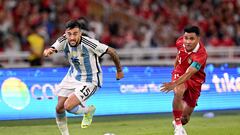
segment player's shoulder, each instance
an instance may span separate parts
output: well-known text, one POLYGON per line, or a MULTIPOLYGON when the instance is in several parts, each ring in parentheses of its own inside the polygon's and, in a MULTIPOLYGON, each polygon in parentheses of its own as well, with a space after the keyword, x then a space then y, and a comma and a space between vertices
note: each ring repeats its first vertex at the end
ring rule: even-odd
POLYGON ((57 41, 60 43, 61 43, 67 40, 67 38, 65 34, 61 35, 63 36, 58 37, 57 41))
POLYGON ((203 43, 202 42, 198 43, 200 44, 200 47, 196 53, 194 53, 196 57, 200 58, 204 58, 207 59, 208 55, 207 56, 207 52, 205 48, 203 43))
POLYGON ((89 47, 93 49, 96 49, 99 43, 99 41, 95 39, 85 36, 82 36, 81 39, 82 44, 83 42, 82 46, 88 47, 89 49, 89 47))
POLYGON ((94 43, 98 43, 99 41, 93 38, 86 36, 82 36, 81 39, 82 37, 82 42, 85 43, 90 43, 90 42, 94 43))
POLYGON ((176 41, 176 46, 179 50, 182 46, 183 48, 183 36, 180 36, 176 41))
POLYGON ((180 36, 178 39, 177 37, 176 44, 181 43, 183 43, 183 36, 180 36))
POLYGON ((204 43, 201 41, 199 42, 200 46, 199 53, 203 54, 207 54, 207 51, 206 51, 204 43))

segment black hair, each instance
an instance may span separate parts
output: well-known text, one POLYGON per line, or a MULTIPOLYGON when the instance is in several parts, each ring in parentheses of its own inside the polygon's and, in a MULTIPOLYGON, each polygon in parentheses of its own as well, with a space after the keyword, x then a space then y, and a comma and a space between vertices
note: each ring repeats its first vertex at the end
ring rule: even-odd
POLYGON ((80 25, 77 20, 71 20, 67 22, 65 26, 66 29, 70 29, 77 28, 81 29, 80 25))
POLYGON ((187 26, 186 28, 185 26, 184 33, 186 32, 189 33, 194 33, 198 36, 200 36, 200 31, 199 27, 195 26, 187 26))
POLYGON ((84 30, 89 31, 89 23, 87 19, 83 17, 79 17, 77 20, 77 21, 79 24, 81 29, 84 30))

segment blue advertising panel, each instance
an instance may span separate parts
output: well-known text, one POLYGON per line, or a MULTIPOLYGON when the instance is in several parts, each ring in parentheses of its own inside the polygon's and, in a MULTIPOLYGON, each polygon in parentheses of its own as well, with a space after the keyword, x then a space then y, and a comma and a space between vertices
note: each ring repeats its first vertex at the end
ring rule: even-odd
MULTIPOLYGON (((122 68, 126 76, 121 80, 117 81, 115 77, 115 67, 107 66, 103 67, 103 79, 104 77, 103 87, 98 90, 87 102, 88 105, 94 104, 97 108, 96 115, 132 114, 141 113, 148 113, 171 112, 173 92, 167 94, 159 91, 159 88, 163 82, 167 82, 171 80, 171 73, 172 67, 131 66, 122 68)), ((55 95, 58 85, 67 72, 68 68, 19 68, 15 69, 0 69, 0 85, 1 89, 0 94, 0 120, 24 119, 43 118, 51 118, 55 117, 55 106, 57 102, 57 98, 55 95)), ((206 74, 207 76, 206 81, 202 88, 202 92, 196 110, 200 111, 205 110, 232 109, 240 109, 240 76, 239 78, 240 68, 228 68, 227 66, 215 67, 209 64, 206 68, 206 74)), ((68 114, 68 116, 73 116, 75 115, 68 114)))

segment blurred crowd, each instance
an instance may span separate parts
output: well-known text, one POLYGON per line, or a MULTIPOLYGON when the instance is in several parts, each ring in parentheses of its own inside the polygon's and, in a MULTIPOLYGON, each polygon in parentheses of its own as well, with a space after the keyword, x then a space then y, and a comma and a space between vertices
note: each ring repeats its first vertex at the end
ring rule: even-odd
POLYGON ((70 19, 76 19, 80 17, 86 17, 89 21, 90 30, 93 34, 91 36, 115 48, 136 48, 159 47, 172 47, 177 37, 181 35, 184 27, 189 24, 198 25, 201 29, 202 40, 205 42, 206 46, 236 46, 240 45, 240 1, 236 0, 0 0, 0 52, 30 51, 32 55, 29 58, 29 60, 41 57, 42 50, 53 43, 57 37, 64 33, 64 24, 70 19))
POLYGON ((138 43, 138 47, 148 47, 165 46, 169 47, 173 46, 176 39, 182 32, 185 26, 191 24, 199 26, 201 30, 202 41, 203 40, 207 46, 212 46, 216 47, 221 46, 235 46, 240 45, 240 0, 106 0, 110 5, 112 7, 115 9, 119 8, 121 12, 122 10, 145 21, 150 23, 140 25, 135 29, 131 29, 131 27, 127 27, 125 32, 123 35, 128 35, 131 30, 135 32, 134 37, 136 38, 138 43), (141 42, 141 39, 137 38, 139 34, 143 34, 144 36, 142 40, 146 42, 141 42))

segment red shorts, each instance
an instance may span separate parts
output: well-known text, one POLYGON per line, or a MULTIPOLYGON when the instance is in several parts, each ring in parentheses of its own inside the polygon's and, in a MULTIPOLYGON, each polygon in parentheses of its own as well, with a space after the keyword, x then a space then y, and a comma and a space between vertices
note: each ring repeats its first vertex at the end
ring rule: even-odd
MULTIPOLYGON (((197 105, 197 101, 200 95, 201 89, 202 84, 190 79, 188 80, 184 83, 186 88, 186 90, 183 96, 183 100, 191 107, 195 107, 197 105)), ((179 78, 180 77, 175 75, 177 74, 172 74, 172 81, 173 81, 179 78)))

